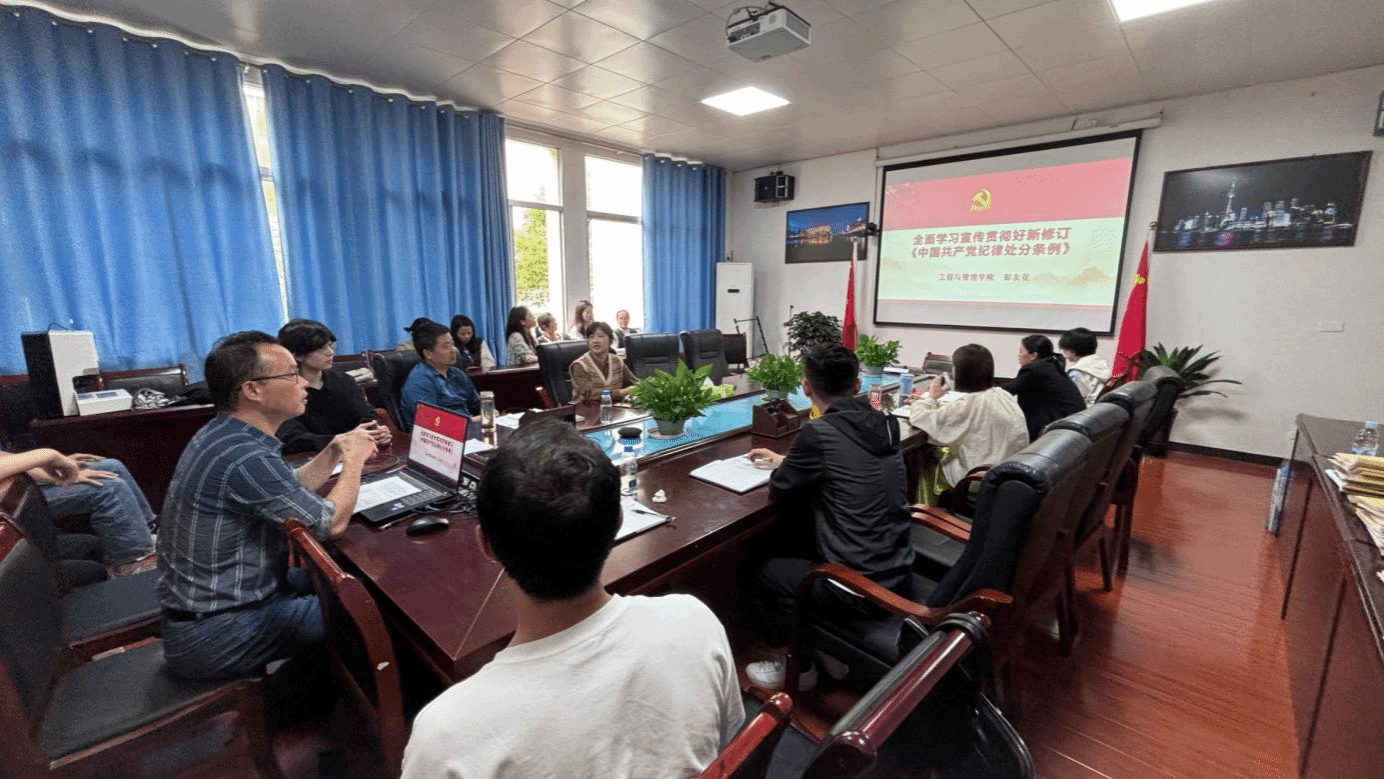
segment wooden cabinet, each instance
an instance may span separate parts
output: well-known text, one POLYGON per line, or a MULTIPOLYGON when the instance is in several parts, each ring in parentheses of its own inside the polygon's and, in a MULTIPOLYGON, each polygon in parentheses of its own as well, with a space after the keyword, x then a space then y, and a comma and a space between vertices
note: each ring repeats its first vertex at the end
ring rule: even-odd
POLYGON ((1379 552, 1323 471, 1326 456, 1347 448, 1360 423, 1303 416, 1298 417, 1298 433, 1279 541, 1286 582, 1283 608, 1290 684, 1300 749, 1300 773, 1306 777, 1378 776, 1384 763, 1384 740, 1377 736, 1377 707, 1384 698, 1384 646, 1380 617, 1384 599, 1384 585, 1375 574, 1382 567, 1379 552))

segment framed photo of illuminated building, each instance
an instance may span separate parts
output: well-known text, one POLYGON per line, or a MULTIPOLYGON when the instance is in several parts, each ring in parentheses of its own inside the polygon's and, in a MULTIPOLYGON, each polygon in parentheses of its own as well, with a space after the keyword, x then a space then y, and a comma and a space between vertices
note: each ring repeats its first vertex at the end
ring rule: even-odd
POLYGON ((1371 155, 1370 150, 1166 172, 1164 178, 1154 249, 1158 251, 1207 251, 1350 246, 1355 243, 1371 155))
POLYGON ((858 259, 865 259, 865 247, 863 241, 867 228, 869 204, 863 202, 787 212, 786 220, 786 235, 785 263, 844 261, 851 259, 852 241, 858 239, 861 243, 858 259))

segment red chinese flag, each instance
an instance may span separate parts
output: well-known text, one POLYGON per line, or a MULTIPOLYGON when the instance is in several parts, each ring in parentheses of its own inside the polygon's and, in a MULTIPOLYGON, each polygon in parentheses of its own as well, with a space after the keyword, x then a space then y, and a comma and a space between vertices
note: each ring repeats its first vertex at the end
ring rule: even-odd
POLYGON ((857 332, 854 310, 854 267, 858 241, 852 239, 852 250, 846 295, 845 311, 842 330, 842 342, 845 347, 852 350, 856 348, 857 332))
POLYGON ((1118 374, 1128 369, 1131 373, 1131 378, 1137 378, 1137 366, 1134 358, 1145 348, 1148 277, 1149 242, 1146 240, 1118 334, 1117 349, 1113 369, 1114 373, 1118 374))

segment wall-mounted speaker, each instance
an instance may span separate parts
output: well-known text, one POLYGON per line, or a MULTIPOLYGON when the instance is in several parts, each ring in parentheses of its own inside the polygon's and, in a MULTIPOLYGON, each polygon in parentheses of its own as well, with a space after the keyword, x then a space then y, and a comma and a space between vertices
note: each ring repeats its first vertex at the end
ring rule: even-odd
POLYGON ((755 191, 754 202, 773 202, 790 200, 794 199, 795 181, 793 176, 784 174, 780 171, 754 179, 755 191))

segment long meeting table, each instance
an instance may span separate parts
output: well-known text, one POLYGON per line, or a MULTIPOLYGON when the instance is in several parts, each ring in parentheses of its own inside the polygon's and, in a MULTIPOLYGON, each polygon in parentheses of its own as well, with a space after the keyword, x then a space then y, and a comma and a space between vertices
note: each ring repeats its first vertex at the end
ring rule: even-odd
MULTIPOLYGON (((428 535, 408 536, 405 522, 378 530, 354 520, 335 547, 375 594, 389 622, 441 680, 453 683, 475 672, 505 646, 514 630, 514 585, 497 562, 486 558, 477 541, 475 517, 455 514, 446 530, 428 535)), ((642 504, 675 519, 616 543, 604 569, 601 582, 613 593, 636 594, 655 591, 676 574, 762 530, 776 516, 765 486, 740 494, 691 477, 689 471, 715 460, 744 455, 754 446, 786 453, 793 437, 769 438, 750 433, 750 407, 762 399, 755 393, 734 398, 709 408, 705 419, 691 421, 687 434, 674 441, 646 438, 640 464, 637 500, 642 504), (655 504, 652 496, 662 489, 668 502, 655 504)), ((627 420, 586 432, 611 452, 613 431, 626 424, 650 425, 647 419, 627 420)), ((917 449, 927 438, 902 421, 905 449, 917 449)), ((788 399, 802 412, 811 404, 797 392, 788 399)), ((479 474, 480 460, 468 454, 466 468, 471 475, 479 474)), ((394 451, 406 451, 406 442, 397 437, 394 451)))

